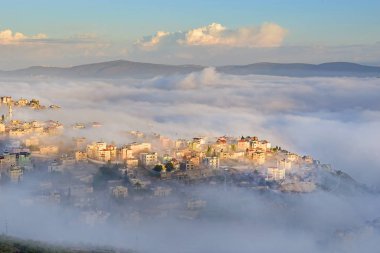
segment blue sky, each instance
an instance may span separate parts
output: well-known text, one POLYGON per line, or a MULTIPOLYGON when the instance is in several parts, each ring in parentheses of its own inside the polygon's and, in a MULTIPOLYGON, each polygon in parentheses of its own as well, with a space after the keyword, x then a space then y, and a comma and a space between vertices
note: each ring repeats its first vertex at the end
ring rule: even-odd
POLYGON ((146 0, 132 1, 112 0, 67 0, 63 1, 35 0, 13 0, 9 1, 2 1, 0 11, 0 28, 9 28, 27 33, 36 33, 43 32, 55 37, 68 36, 73 33, 91 32, 117 39, 135 39, 162 29, 170 31, 184 30, 215 22, 221 23, 228 27, 236 27, 262 23, 268 21, 277 23, 289 29, 292 35, 288 40, 295 43, 300 43, 317 41, 332 44, 372 43, 380 41, 380 20, 379 16, 380 6, 380 1, 372 0, 269 0, 262 1, 252 0, 245 1, 239 0, 230 1, 224 0, 160 1, 146 0))
MULTIPOLYGON (((275 23, 288 31, 280 46, 291 46, 312 47, 319 46, 330 47, 360 45, 375 45, 380 42, 380 1, 374 0, 264 0, 260 1, 256 0, 203 0, 181 1, 168 0, 154 1, 141 0, 137 1, 108 0, 67 0, 63 1, 35 0, 3 0, 0 4, 0 31, 7 29, 24 34, 28 36, 41 33, 45 34, 49 39, 65 39, 85 34, 91 34, 101 41, 114 45, 130 45, 145 36, 152 36, 158 31, 174 32, 185 31, 206 26, 214 22, 220 24, 229 29, 238 29, 242 27, 259 26, 267 22, 275 23)), ((114 50, 113 54, 107 53, 110 57, 118 54, 114 50)))

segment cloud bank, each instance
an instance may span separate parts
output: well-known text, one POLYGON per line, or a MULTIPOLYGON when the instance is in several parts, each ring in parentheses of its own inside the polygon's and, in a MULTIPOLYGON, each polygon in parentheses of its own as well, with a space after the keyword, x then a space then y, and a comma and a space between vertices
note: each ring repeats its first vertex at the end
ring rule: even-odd
POLYGON ((20 44, 18 43, 25 42, 36 41, 47 38, 47 35, 42 33, 41 33, 34 35, 29 36, 19 32, 14 32, 10 29, 6 29, 1 31, 0 32, 0 46, 3 45, 20 44))
POLYGON ((218 23, 213 23, 202 27, 191 29, 185 32, 169 32, 159 31, 154 35, 145 37, 137 41, 136 43, 140 48, 148 50, 156 49, 160 46, 177 46, 181 45, 188 46, 217 46, 236 47, 259 48, 276 47, 281 46, 287 32, 286 30, 277 24, 273 23, 265 23, 258 27, 245 27, 234 29, 230 29, 218 23))
MULTIPOLYGON (((300 78, 257 76, 236 76, 221 74, 209 67, 202 72, 182 76, 158 77, 147 80, 109 80, 105 81, 79 80, 4 80, 0 82, 2 94, 17 97, 35 97, 48 104, 60 104, 64 110, 48 112, 47 118, 56 118, 64 122, 69 126, 74 123, 84 121, 88 122, 95 121, 102 122, 105 126, 90 136, 102 136, 105 140, 123 142, 128 140, 119 137, 120 133, 130 130, 154 131, 173 137, 191 137, 195 135, 256 135, 269 140, 291 151, 312 155, 323 162, 332 164, 335 168, 347 171, 361 182, 380 186, 380 158, 373 152, 378 147, 380 120, 380 80, 376 78, 300 78)), ((14 114, 24 117, 46 117, 42 114, 30 115, 21 111, 14 114)))

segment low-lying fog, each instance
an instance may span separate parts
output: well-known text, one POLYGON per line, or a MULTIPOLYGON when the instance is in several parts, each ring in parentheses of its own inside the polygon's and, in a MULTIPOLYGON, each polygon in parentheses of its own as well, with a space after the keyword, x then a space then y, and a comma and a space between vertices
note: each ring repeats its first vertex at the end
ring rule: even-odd
MULTIPOLYGON (((271 193, 261 194, 242 189, 230 188, 226 191, 218 187, 200 187, 193 190, 196 195, 208 203, 200 218, 193 220, 180 219, 169 216, 165 218, 142 220, 124 225, 115 216, 106 223, 86 224, 75 210, 46 204, 32 205, 26 201, 16 201, 27 198, 27 193, 13 189, 9 189, 1 194, 0 203, 0 217, 6 217, 8 234, 26 238, 56 243, 78 243, 92 245, 108 245, 114 247, 136 250, 140 252, 296 252, 377 252, 378 248, 379 232, 365 225, 369 217, 377 217, 380 206, 379 196, 358 194, 353 196, 336 195, 320 191, 304 195, 287 195, 271 193), (338 230, 353 230, 347 237, 339 237, 338 230)), ((175 194, 170 198, 181 198, 175 194)))
MULTIPOLYGON (((14 118, 59 120, 68 126, 76 122, 102 122, 103 128, 87 133, 93 139, 124 143, 125 130, 153 131, 176 138, 198 135, 216 136, 221 135, 256 135, 288 150, 302 154, 309 154, 322 162, 347 172, 359 182, 376 187, 380 187, 380 158, 377 154, 380 137, 380 78, 299 78, 256 76, 233 76, 221 74, 210 68, 201 72, 185 76, 159 77, 148 80, 58 80, 52 79, 0 80, 0 94, 14 97, 37 98, 45 105, 58 104, 63 109, 37 112, 15 109, 14 118)), ((257 194, 240 189, 232 189, 226 193, 217 188, 199 188, 197 193, 209 201, 210 214, 199 221, 180 221, 170 218, 158 221, 144 221, 127 228, 114 223, 88 227, 67 222, 74 211, 57 209, 45 206, 32 206, 14 201, 23 193, 0 189, 0 216, 12 221, 9 232, 19 236, 43 240, 98 243, 157 252, 324 252, 376 252, 379 233, 357 233, 355 239, 336 247, 330 245, 335 230, 358 227, 379 216, 380 200, 378 195, 365 195, 343 196, 319 191, 306 195, 257 194)))
POLYGON ((200 73, 174 77, 159 77, 149 80, 107 80, 103 81, 79 80, 0 80, 1 94, 15 97, 38 98, 45 104, 59 104, 63 110, 31 114, 30 110, 23 112, 14 111, 15 117, 56 119, 68 124, 79 122, 100 121, 104 126, 93 138, 121 142, 120 133, 127 130, 154 131, 174 137, 191 137, 195 135, 256 135, 288 150, 304 154, 309 154, 324 163, 330 163, 335 168, 347 171, 362 183, 380 184, 380 156, 375 154, 380 138, 380 78, 299 78, 256 76, 232 76, 220 74, 209 68, 200 73))

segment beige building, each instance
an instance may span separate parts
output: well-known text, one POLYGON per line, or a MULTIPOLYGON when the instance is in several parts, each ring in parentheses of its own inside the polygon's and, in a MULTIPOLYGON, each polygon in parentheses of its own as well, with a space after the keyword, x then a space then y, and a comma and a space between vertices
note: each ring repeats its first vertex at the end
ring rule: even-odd
POLYGON ((251 140, 250 143, 250 148, 255 149, 259 148, 260 144, 261 143, 257 140, 251 140))
POLYGON ((129 145, 126 147, 133 151, 132 152, 133 156, 135 156, 139 154, 144 152, 146 153, 151 151, 151 144, 149 143, 133 143, 129 145))
POLYGON ((266 156, 264 152, 254 152, 251 157, 251 158, 255 164, 259 165, 263 165, 264 164, 266 160, 266 156))
POLYGON ((86 149, 87 156, 88 158, 100 161, 106 162, 111 161, 115 161, 117 158, 117 150, 116 146, 112 145, 108 145, 104 142, 97 142, 86 146, 88 147, 86 149))
POLYGON ((7 153, 0 156, 0 169, 9 168, 12 166, 16 165, 17 161, 16 160, 16 154, 11 154, 7 153))
POLYGON ((12 102, 12 97, 8 96, 2 96, 4 97, 0 97, 0 100, 2 104, 7 104, 12 102))
POLYGON ((75 154, 75 160, 78 161, 83 161, 87 160, 87 153, 85 152, 80 151, 76 151, 75 154))
POLYGON ((235 159, 233 160, 240 159, 244 158, 246 153, 244 151, 240 151, 238 152, 233 152, 229 154, 229 159, 235 159))
POLYGON ((49 145, 45 146, 41 146, 40 149, 40 154, 43 155, 54 155, 58 154, 59 150, 59 147, 55 145, 49 145))
POLYGON ((175 148, 178 149, 184 149, 188 148, 189 144, 189 141, 184 139, 177 139, 175 142, 175 148))
POLYGON ((121 148, 119 152, 120 152, 120 159, 123 160, 132 159, 134 158, 133 154, 133 150, 127 147, 122 147, 124 148, 121 148))
POLYGON ((95 159, 101 161, 106 162, 111 161, 111 151, 106 149, 102 150, 99 150, 97 151, 95 159))
POLYGON ((138 159, 134 158, 129 158, 131 159, 126 159, 125 161, 128 168, 134 168, 138 167, 139 162, 138 159))
POLYGON ((36 137, 32 137, 25 139, 25 145, 26 147, 37 146, 39 145, 39 139, 36 137))
POLYGON ((243 139, 242 139, 238 141, 237 144, 237 150, 240 151, 246 151, 249 147, 250 149, 250 143, 247 141, 243 139))
POLYGON ((26 106, 30 103, 29 102, 28 100, 24 98, 20 98, 16 103, 17 106, 26 106))
POLYGON ((99 154, 99 150, 103 150, 106 149, 106 145, 107 146, 105 142, 97 142, 87 145, 86 151, 88 158, 93 159, 94 159, 98 160, 99 154))
POLYGON ((197 137, 193 138, 193 140, 194 143, 199 143, 200 145, 204 145, 206 143, 206 139, 203 137, 197 137))
POLYGON ((172 145, 172 140, 170 138, 162 136, 160 136, 160 143, 163 148, 170 148, 172 145))
POLYGON ((31 129, 27 129, 17 128, 19 129, 14 129, 10 130, 8 134, 9 134, 10 137, 20 137, 31 133, 31 129))
POLYGON ((256 148, 262 150, 260 151, 266 152, 266 151, 271 149, 271 143, 265 140, 261 141, 257 141, 256 144, 256 148))

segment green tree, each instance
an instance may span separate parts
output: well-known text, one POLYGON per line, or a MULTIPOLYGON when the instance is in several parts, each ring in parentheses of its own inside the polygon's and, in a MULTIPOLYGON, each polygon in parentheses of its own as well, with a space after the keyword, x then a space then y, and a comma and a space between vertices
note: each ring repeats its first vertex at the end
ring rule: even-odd
POLYGON ((211 146, 209 146, 207 147, 206 156, 211 156, 212 152, 212 150, 211 146))
POLYGON ((172 162, 169 162, 165 164, 166 170, 167 172, 171 172, 175 170, 174 166, 172 162))
POLYGON ((155 165, 156 166, 152 169, 157 172, 161 172, 163 169, 163 165, 159 164, 155 165))

